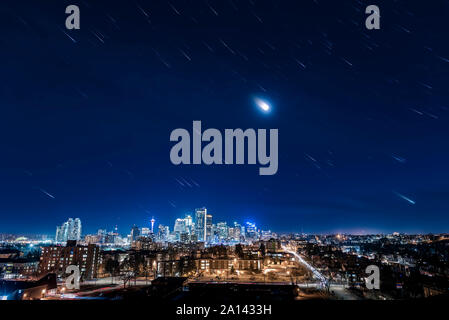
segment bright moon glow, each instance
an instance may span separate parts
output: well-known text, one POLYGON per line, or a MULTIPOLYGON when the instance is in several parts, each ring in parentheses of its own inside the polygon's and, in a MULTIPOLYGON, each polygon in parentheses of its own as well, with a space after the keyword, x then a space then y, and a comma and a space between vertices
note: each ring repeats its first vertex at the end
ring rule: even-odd
POLYGON ((271 108, 269 104, 263 100, 259 98, 255 98, 255 102, 257 106, 265 112, 268 112, 271 108))

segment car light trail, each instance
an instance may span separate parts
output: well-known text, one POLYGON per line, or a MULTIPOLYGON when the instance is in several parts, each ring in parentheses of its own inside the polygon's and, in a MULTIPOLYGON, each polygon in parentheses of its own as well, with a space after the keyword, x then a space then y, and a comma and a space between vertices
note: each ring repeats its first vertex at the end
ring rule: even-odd
POLYGON ((289 250, 284 246, 283 245, 283 249, 287 252, 293 254, 299 261, 302 264, 312 272, 314 276, 320 280, 323 285, 327 286, 328 282, 328 281, 317 269, 312 266, 301 257, 300 255, 293 251, 289 250))

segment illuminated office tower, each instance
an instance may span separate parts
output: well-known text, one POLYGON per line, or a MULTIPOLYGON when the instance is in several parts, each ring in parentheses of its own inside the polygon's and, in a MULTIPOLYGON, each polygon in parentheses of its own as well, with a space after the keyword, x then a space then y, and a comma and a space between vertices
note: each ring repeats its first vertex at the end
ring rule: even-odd
POLYGON ((264 240, 270 240, 273 236, 271 230, 262 230, 261 233, 261 239, 264 240))
POLYGON ((170 227, 159 224, 158 229, 158 240, 163 242, 168 240, 169 230, 169 228, 170 227))
POLYGON ((234 240, 235 236, 235 228, 233 227, 228 227, 228 239, 233 240, 234 240))
POLYGON ((164 231, 165 239, 168 240, 170 233, 169 226, 165 226, 164 229, 164 231))
POLYGON ((197 237, 198 241, 205 241, 205 217, 207 213, 207 209, 206 208, 202 208, 200 209, 196 209, 195 212, 195 233, 197 237))
POLYGON ((192 217, 188 214, 186 214, 184 220, 185 220, 185 224, 186 228, 188 234, 192 234, 193 230, 193 224, 192 217))
POLYGON ((137 240, 141 233, 140 234, 140 229, 135 225, 134 225, 131 230, 131 242, 137 240))
POLYGON ((99 229, 97 233, 99 243, 105 243, 106 237, 107 232, 106 231, 105 229, 99 229))
POLYGON ((216 224, 217 232, 217 233, 219 241, 222 241, 227 239, 228 237, 228 227, 226 222, 220 222, 216 224))
POLYGON ((245 227, 246 226, 242 225, 240 227, 240 240, 244 240, 243 241, 245 240, 247 236, 245 231, 245 227))
POLYGON ((205 208, 195 209, 195 216, 196 220, 195 227, 195 233, 197 237, 198 241, 205 242, 210 242, 212 238, 212 215, 208 214, 207 213, 207 209, 205 208))
POLYGON ((205 230, 206 238, 206 242, 208 243, 212 242, 213 238, 213 228, 212 219, 212 215, 208 214, 206 214, 206 218, 205 225, 206 226, 205 230))
POLYGON ((159 224, 158 227, 157 237, 156 237, 158 241, 165 241, 164 236, 165 227, 163 225, 159 224))
POLYGON ((246 233, 246 237, 250 239, 256 239, 257 237, 257 229, 255 223, 253 223, 247 222, 246 233))
POLYGON ((219 238, 217 225, 216 224, 212 224, 212 236, 211 241, 212 243, 216 243, 219 242, 219 238))
MULTIPOLYGON (((235 222, 234 223, 234 231, 233 240, 238 241, 242 240, 241 239, 242 231, 242 227, 239 223, 235 222)), ((244 227, 243 228, 244 230, 244 227)))
POLYGON ((174 227, 174 232, 182 233, 186 233, 187 231, 186 227, 186 223, 185 219, 177 218, 179 219, 176 219, 174 227))
POLYGON ((176 241, 180 241, 181 240, 180 238, 181 234, 187 234, 186 222, 185 219, 178 218, 175 222, 174 229, 175 239, 176 241))
POLYGON ((150 235, 150 228, 143 227, 141 231, 141 235, 144 236, 145 236, 145 237, 150 235))

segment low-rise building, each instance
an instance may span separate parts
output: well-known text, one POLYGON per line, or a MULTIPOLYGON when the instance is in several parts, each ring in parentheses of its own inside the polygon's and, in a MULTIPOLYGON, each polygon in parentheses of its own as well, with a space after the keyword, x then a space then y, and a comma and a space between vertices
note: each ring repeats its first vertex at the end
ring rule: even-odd
POLYGON ((32 276, 36 274, 38 270, 39 260, 35 258, 22 258, 15 257, 11 258, 0 258, 0 277, 7 278, 15 278, 25 276, 32 276))

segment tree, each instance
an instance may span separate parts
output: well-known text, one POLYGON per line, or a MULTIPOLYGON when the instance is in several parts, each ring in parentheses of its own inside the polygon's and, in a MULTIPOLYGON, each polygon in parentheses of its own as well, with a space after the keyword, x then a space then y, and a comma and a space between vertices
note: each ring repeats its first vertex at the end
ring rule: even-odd
POLYGON ((236 244, 235 248, 235 252, 237 256, 241 259, 245 256, 244 255, 243 249, 240 243, 238 244, 236 244))
POLYGON ((141 267, 143 272, 145 276, 145 282, 147 285, 148 277, 148 271, 150 270, 150 266, 148 264, 146 260, 145 259, 141 267))
POLYGON ((230 270, 230 274, 235 275, 233 274, 237 274, 236 273, 234 266, 232 265, 230 270))
POLYGON ((261 254, 262 257, 266 257, 265 256, 266 249, 264 243, 261 243, 259 250, 261 254))
POLYGON ((144 257, 140 254, 139 253, 135 253, 135 254, 130 255, 130 266, 132 271, 134 275, 135 284, 136 284, 137 276, 141 274, 143 269, 143 264, 144 266, 145 261, 144 257))
POLYGON ((120 270, 120 266, 118 261, 112 258, 109 258, 106 262, 105 267, 105 271, 111 275, 112 277, 112 282, 113 284, 114 277, 119 270, 120 270))

